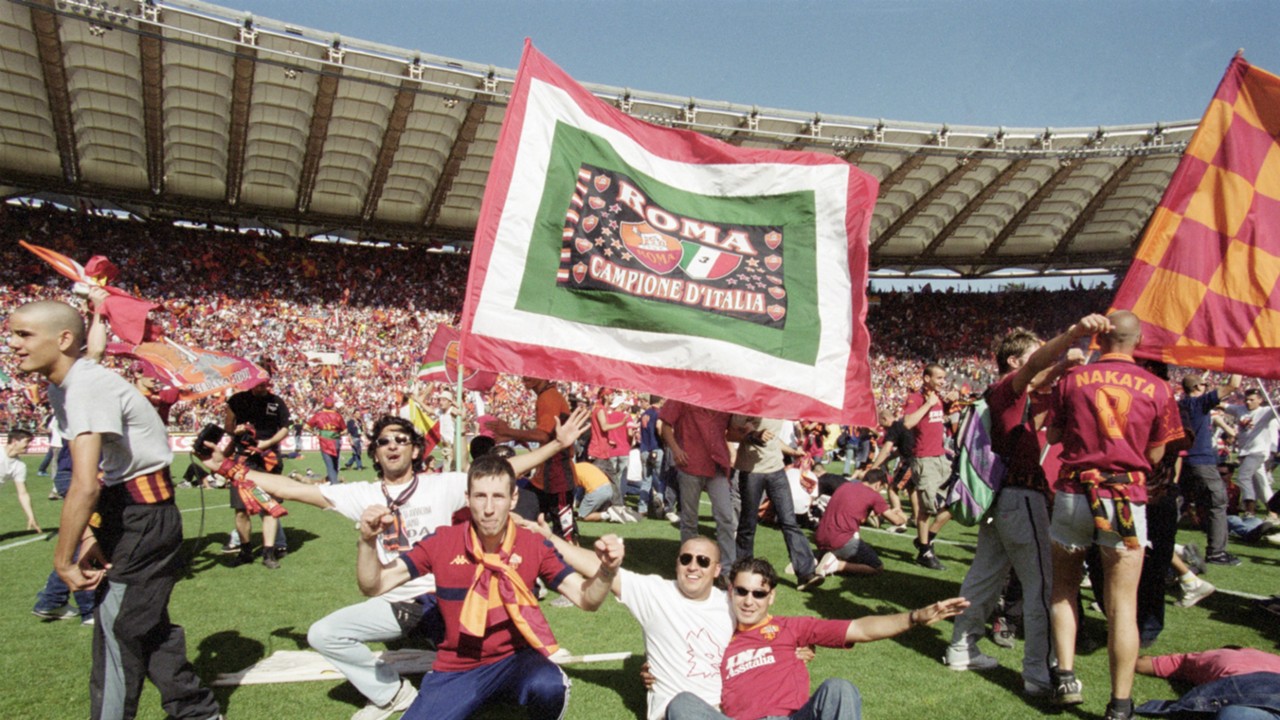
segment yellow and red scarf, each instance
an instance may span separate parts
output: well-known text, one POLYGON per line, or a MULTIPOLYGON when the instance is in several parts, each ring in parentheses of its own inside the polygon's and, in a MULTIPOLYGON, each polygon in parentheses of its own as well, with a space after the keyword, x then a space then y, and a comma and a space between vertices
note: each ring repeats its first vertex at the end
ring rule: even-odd
POLYGON ((1090 469, 1078 472, 1077 479, 1086 492, 1095 526, 1098 530, 1105 532, 1114 531, 1120 536, 1125 546, 1132 549, 1141 549, 1141 544, 1138 540, 1128 491, 1131 484, 1145 481, 1145 476, 1141 473, 1129 473, 1107 474, 1095 469, 1090 469), (1117 525, 1114 529, 1106 514, 1105 509, 1098 492, 1099 488, 1110 490, 1116 511, 1117 525))
POLYGON ((548 656, 559 649, 554 636, 539 608, 537 598, 510 564, 517 534, 515 522, 510 519, 498 553, 485 553, 474 526, 468 528, 468 556, 476 565, 475 575, 461 609, 461 628, 464 635, 482 638, 485 634, 490 609, 500 606, 504 608, 518 631, 531 647, 548 656))

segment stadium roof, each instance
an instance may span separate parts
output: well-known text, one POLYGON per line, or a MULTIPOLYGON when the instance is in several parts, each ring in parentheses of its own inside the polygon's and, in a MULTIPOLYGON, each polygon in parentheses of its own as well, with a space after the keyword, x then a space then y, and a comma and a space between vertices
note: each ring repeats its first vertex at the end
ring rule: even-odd
MULTIPOLYGON (((142 216, 194 219, 231 225, 258 223, 300 235, 326 234, 466 246, 472 235, 514 72, 338 36, 192 1, 4 0, 0 8, 0 190, 9 195, 58 193, 112 202, 142 216)), ((943 269, 967 278, 1014 269, 1043 274, 1125 267, 1198 121, 1086 128, 1002 128, 940 125, 802 113, 588 85, 593 92, 630 114, 659 124, 695 130, 741 146, 809 150, 843 157, 881 179, 881 191, 871 229, 871 268, 900 274, 943 269)))

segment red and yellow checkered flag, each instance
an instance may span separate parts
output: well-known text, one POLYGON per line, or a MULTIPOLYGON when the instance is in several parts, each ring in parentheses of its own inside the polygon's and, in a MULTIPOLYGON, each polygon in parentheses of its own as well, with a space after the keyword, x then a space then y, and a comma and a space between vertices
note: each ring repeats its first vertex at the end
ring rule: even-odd
POLYGON ((1231 62, 1150 223, 1113 304, 1113 309, 1132 310, 1142 320, 1144 339, 1136 354, 1180 365, 1268 378, 1280 378, 1280 195, 1280 78, 1252 66, 1238 54, 1231 62))

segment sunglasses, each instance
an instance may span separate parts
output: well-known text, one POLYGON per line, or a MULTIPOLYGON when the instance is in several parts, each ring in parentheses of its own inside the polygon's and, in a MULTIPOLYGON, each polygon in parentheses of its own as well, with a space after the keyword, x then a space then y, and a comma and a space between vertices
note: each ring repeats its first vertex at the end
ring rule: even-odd
POLYGON ((376 445, 379 447, 385 447, 393 443, 399 446, 405 446, 411 444, 412 440, 411 438, 405 435, 380 436, 376 441, 376 445))
POLYGON ((709 556, 701 555, 697 555, 690 553, 682 553, 678 558, 680 566, 686 566, 690 565, 696 560, 699 567, 704 569, 709 568, 712 560, 709 556))
POLYGON ((739 586, 734 586, 735 595, 739 597, 745 597, 749 595, 756 599, 763 599, 767 597, 772 590, 757 589, 753 590, 739 586))

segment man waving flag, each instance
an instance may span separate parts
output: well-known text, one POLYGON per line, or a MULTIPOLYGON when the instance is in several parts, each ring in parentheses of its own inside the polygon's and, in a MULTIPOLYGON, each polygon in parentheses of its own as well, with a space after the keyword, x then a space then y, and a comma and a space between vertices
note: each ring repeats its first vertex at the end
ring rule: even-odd
POLYGON ((462 356, 466 367, 561 379, 659 394, 709 408, 757 415, 874 424, 866 332, 867 233, 878 190, 877 180, 836 157, 814 153, 739 148, 694 132, 656 126, 630 117, 593 96, 526 42, 486 189, 474 246, 462 325, 462 356))

